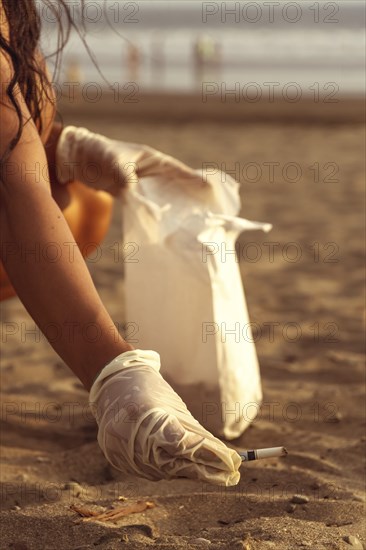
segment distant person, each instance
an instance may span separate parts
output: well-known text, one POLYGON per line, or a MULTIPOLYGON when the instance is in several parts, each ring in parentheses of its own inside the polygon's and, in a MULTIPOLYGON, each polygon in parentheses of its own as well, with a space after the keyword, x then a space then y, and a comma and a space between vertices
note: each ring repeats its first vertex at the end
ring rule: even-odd
MULTIPOLYGON (((51 345, 89 391, 99 428, 98 440, 108 460, 122 471, 150 479, 186 477, 227 485, 237 484, 239 477, 240 456, 206 431, 190 414, 179 397, 160 375, 159 354, 150 350, 136 350, 120 336, 97 292, 70 228, 79 229, 81 211, 85 205, 83 192, 96 193, 92 188, 120 191, 130 179, 163 169, 198 182, 196 172, 177 160, 145 145, 114 141, 108 138, 74 126, 63 127, 55 122, 55 100, 49 75, 39 45, 41 25, 34 0, 0 0, 0 69, 1 97, 0 158, 1 258, 10 281, 24 306, 47 337, 47 326, 62 328, 59 338, 50 340, 51 345), (85 338, 84 327, 93 326, 97 329, 98 338, 85 338), (50 244, 62 253, 56 258, 48 251, 50 244), (68 222, 63 216, 62 208, 68 213, 68 222)), ((110 214, 110 203, 105 203, 105 195, 98 194, 86 220, 88 231, 96 231, 110 214)), ((60 0, 55 4, 47 1, 48 9, 53 9, 60 25, 71 19, 61 17, 58 6, 70 17, 66 0, 60 0)), ((130 66, 138 66, 136 50, 129 49, 130 66)))
POLYGON ((139 48, 135 45, 131 43, 128 43, 127 50, 127 55, 128 77, 129 81, 133 82, 137 82, 139 78, 139 74, 141 58, 139 48))
POLYGON ((203 81, 210 79, 216 78, 220 63, 220 59, 221 51, 220 46, 210 35, 201 35, 196 40, 193 45, 195 77, 196 83, 200 86, 203 81))
POLYGON ((154 33, 151 38, 150 51, 150 62, 151 62, 153 85, 157 84, 161 85, 161 80, 163 76, 165 65, 165 61, 164 40, 160 34, 161 33, 154 33))
POLYGON ((74 57, 70 57, 68 61, 66 69, 66 80, 70 82, 76 82, 81 83, 83 79, 83 73, 78 58, 74 57))
POLYGON ((73 97, 81 98, 81 88, 83 79, 83 75, 81 67, 79 61, 76 57, 71 57, 67 63, 66 72, 65 77, 66 75, 66 82, 73 84, 71 88, 73 97))

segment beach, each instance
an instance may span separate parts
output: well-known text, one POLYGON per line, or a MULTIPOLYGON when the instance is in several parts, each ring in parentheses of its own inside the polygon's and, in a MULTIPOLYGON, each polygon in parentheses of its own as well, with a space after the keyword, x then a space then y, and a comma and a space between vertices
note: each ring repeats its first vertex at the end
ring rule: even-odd
MULTIPOLYGON (((243 464, 239 485, 227 489, 189 480, 153 482, 128 477, 109 466, 96 441, 97 427, 87 405, 89 395, 44 339, 16 297, 1 303, 2 337, 1 381, 2 417, 1 466, 2 507, 1 514, 1 549, 26 550, 153 549, 305 549, 318 550, 366 548, 364 480, 365 431, 364 386, 363 266, 364 107, 362 100, 344 98, 334 103, 306 100, 247 103, 210 97, 204 104, 201 96, 182 94, 140 96, 136 102, 116 101, 106 93, 98 102, 63 99, 58 106, 63 123, 83 126, 117 140, 144 143, 174 156, 197 169, 206 164, 228 172, 241 182, 242 217, 274 224, 271 233, 251 232, 239 236, 237 250, 260 365, 264 398, 259 416, 239 439, 227 443, 237 449, 285 446, 289 456, 243 464), (153 504, 113 522, 83 520, 77 509, 99 512, 140 501, 153 504)), ((98 290, 115 323, 125 325, 123 262, 115 262, 115 245, 121 242, 121 205, 115 200, 113 222, 102 246, 88 264, 98 290)))

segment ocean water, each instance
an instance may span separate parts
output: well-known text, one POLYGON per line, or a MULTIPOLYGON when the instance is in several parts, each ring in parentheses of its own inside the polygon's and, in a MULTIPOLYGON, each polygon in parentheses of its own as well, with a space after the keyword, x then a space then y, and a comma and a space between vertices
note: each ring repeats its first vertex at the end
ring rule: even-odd
MULTIPOLYGON (((61 71, 55 81, 60 89, 67 87, 66 82, 79 81, 82 91, 93 88, 88 85, 105 86, 107 82, 117 89, 191 92, 202 89, 207 95, 230 94, 254 102, 260 97, 282 96, 294 101, 305 96, 331 101, 342 95, 360 95, 365 93, 365 1, 317 2, 312 1, 290 2, 201 2, 197 0, 175 1, 143 1, 135 2, 86 0, 83 15, 84 27, 83 36, 99 69, 97 69, 78 34, 74 30, 64 51, 61 71), (201 50, 201 57, 197 56, 197 49, 201 50)), ((42 41, 44 53, 51 54, 55 45, 55 24, 49 13, 43 11, 44 31, 42 41)), ((69 0, 76 20, 82 20, 78 2, 69 0)), ((52 70, 53 57, 49 61, 52 70)))

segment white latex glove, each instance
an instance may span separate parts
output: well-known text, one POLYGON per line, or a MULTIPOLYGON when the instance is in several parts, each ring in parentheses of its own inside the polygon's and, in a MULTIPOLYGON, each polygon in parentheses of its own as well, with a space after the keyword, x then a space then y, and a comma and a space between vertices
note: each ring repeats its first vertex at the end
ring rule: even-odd
POLYGON ((160 357, 157 352, 148 350, 133 350, 121 354, 104 368, 94 382, 90 392, 89 403, 99 425, 98 442, 108 461, 116 468, 126 473, 153 480, 168 479, 184 477, 227 486, 236 485, 240 479, 239 468, 242 460, 239 455, 207 431, 194 419, 181 399, 159 373, 160 365, 160 357))
POLYGON ((59 182, 64 184, 74 180, 78 180, 95 189, 115 192, 127 185, 132 185, 137 182, 139 177, 156 175, 163 171, 191 179, 198 179, 197 173, 186 165, 174 158, 145 145, 112 140, 102 135, 91 132, 85 128, 71 126, 67 126, 61 132, 56 149, 56 171, 59 182))

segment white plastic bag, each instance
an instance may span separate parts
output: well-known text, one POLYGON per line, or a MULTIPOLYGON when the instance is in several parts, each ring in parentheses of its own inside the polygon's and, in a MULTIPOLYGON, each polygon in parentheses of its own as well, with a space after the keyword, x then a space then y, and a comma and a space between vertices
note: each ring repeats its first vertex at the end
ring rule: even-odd
POLYGON ((251 337, 248 313, 238 265, 234 252, 236 239, 242 231, 256 229, 271 230, 270 225, 250 221, 237 217, 240 207, 239 184, 227 174, 220 172, 207 178, 198 170, 197 182, 167 178, 163 172, 159 177, 143 178, 126 192, 123 208, 124 249, 132 251, 125 258, 125 305, 131 343, 136 347, 156 350, 161 356, 161 373, 183 399, 194 416, 213 434, 230 439, 237 437, 247 428, 262 399, 261 383, 255 346, 251 337), (233 332, 236 325, 247 336, 238 338, 233 332))

